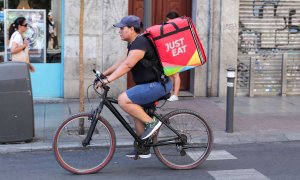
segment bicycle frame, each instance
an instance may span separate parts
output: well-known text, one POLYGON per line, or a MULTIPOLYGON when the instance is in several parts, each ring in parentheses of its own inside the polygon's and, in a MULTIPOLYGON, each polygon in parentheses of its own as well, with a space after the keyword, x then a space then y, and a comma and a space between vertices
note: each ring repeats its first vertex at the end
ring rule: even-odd
POLYGON ((134 139, 140 143, 142 143, 142 141, 139 137, 130 126, 123 117, 120 113, 113 105, 113 103, 116 104, 118 104, 118 101, 112 98, 108 97, 107 97, 103 99, 103 103, 115 116, 119 121, 126 129, 132 136, 134 139))
MULTIPOLYGON (((60 166, 66 170, 76 174, 88 174, 97 172, 107 165, 111 160, 115 152, 116 146, 116 137, 114 129, 110 122, 103 118, 102 113, 104 105, 115 116, 122 125, 130 134, 135 140, 133 146, 137 152, 134 157, 130 156, 134 159, 150 157, 148 156, 142 157, 141 154, 148 153, 152 146, 156 155, 161 162, 172 169, 192 169, 198 166, 206 160, 211 150, 213 141, 213 137, 211 129, 201 115, 193 111, 185 109, 178 109, 167 113, 161 113, 155 103, 150 103, 142 106, 144 110, 151 118, 155 118, 163 124, 150 138, 143 140, 135 133, 134 129, 123 114, 119 107, 117 99, 107 96, 110 88, 102 81, 107 77, 94 70, 96 78, 92 84, 96 94, 100 97, 97 107, 90 112, 81 113, 68 117, 59 127, 54 137, 53 146, 56 159, 60 166), (85 156, 97 151, 102 155, 97 158, 85 158, 85 156), (190 155, 189 150, 191 147, 193 156, 187 158, 182 156, 190 155), (191 126, 184 125, 189 122, 193 125, 198 125, 196 129, 191 126), (100 85, 103 91, 96 91, 100 85), (170 147, 162 148, 159 146, 164 146, 171 145, 170 147), (78 141, 83 145, 78 147, 78 141), (70 160, 70 156, 75 160, 70 160)), ((170 96, 167 94, 156 101, 165 100, 170 96)), ((87 93, 88 101, 89 97, 87 93)))
MULTIPOLYGON (((118 104, 118 102, 115 98, 107 97, 108 92, 110 88, 107 86, 103 86, 104 91, 102 95, 102 99, 94 114, 93 119, 98 119, 97 114, 98 116, 100 115, 104 105, 110 110, 119 121, 132 136, 139 144, 143 144, 143 142, 140 138, 134 131, 127 122, 117 109, 112 105, 114 104, 118 104)), ((184 139, 176 130, 172 128, 169 124, 162 120, 161 116, 154 112, 153 111, 153 115, 157 118, 178 136, 178 137, 167 139, 163 141, 161 141, 157 143, 147 143, 143 145, 148 146, 160 146, 165 145, 174 144, 174 142, 169 142, 173 140, 179 140, 180 138, 181 142, 184 139)), ((95 128, 97 123, 97 121, 93 121, 88 131, 86 138, 83 140, 82 144, 84 145, 88 145, 90 141, 95 128)))
MULTIPOLYGON (((140 138, 134 131, 123 117, 119 112, 113 105, 112 103, 118 104, 117 100, 114 99, 109 97, 107 97, 103 99, 103 103, 115 116, 119 121, 126 129, 139 144, 142 144, 142 140, 140 138)), ((178 137, 176 138, 171 138, 152 145, 153 146, 158 146, 172 144, 174 143, 162 143, 172 140, 180 139, 182 138, 180 134, 167 123, 163 121, 162 120, 162 119, 158 114, 154 113, 153 115, 160 119, 163 124, 164 124, 175 133, 178 137)), ((149 146, 152 144, 145 144, 145 146, 149 146)))

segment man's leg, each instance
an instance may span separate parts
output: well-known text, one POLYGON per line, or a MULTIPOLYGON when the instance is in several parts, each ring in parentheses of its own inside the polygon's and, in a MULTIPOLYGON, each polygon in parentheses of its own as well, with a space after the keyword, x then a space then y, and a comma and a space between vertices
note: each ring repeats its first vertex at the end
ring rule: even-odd
POLYGON ((130 115, 139 120, 145 123, 148 123, 153 121, 151 117, 144 111, 142 107, 136 104, 135 104, 130 100, 125 92, 123 92, 118 98, 118 103, 121 108, 130 115))
POLYGON ((133 117, 135 126, 136 133, 139 137, 140 136, 143 134, 144 130, 145 127, 143 122, 136 118, 134 118, 133 117))
MULTIPOLYGON (((141 123, 146 123, 145 125, 146 127, 144 133, 141 134, 141 139, 143 139, 143 140, 148 138, 160 127, 162 123, 159 121, 155 119, 153 119, 144 111, 142 107, 136 104, 135 104, 130 100, 125 92, 124 92, 119 96, 118 101, 118 103, 123 110, 135 118, 141 121, 141 123)), ((138 123, 136 128, 138 133, 142 132, 141 125, 142 124, 138 123)))
MULTIPOLYGON (((132 103, 132 101, 128 98, 126 93, 124 91, 118 98, 118 103, 121 108, 126 112, 132 116, 133 116, 135 127, 136 134, 141 137, 144 132, 145 126, 144 122, 147 122, 141 120, 148 120, 148 122, 149 122, 153 121, 151 117, 146 114, 142 107, 136 104, 132 103)), ((145 151, 140 152, 136 149, 134 149, 134 150, 126 154, 126 156, 132 158, 136 158, 137 156, 140 158, 150 158, 151 156, 150 149, 145 149, 145 151)))

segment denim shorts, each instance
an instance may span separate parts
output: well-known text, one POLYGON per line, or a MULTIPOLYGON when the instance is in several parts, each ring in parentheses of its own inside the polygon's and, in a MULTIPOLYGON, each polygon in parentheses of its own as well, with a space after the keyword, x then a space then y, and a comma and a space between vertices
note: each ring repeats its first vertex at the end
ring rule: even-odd
POLYGON ((126 93, 128 97, 133 103, 137 104, 142 105, 146 104, 151 103, 157 100, 161 97, 167 94, 171 91, 172 87, 172 82, 171 80, 167 80, 169 81, 165 84, 166 90, 166 92, 163 85, 159 82, 154 82, 143 84, 137 85, 127 90, 126 93))

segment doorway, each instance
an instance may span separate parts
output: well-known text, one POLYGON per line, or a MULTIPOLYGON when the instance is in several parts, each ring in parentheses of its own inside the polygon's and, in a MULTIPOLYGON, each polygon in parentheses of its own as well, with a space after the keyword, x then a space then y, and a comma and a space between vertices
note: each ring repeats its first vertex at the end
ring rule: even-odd
MULTIPOLYGON (((180 16, 187 16, 191 17, 192 9, 192 0, 152 0, 152 21, 153 25, 156 24, 160 24, 164 21, 166 20, 166 16, 168 12, 173 11, 177 12, 180 16)), ((144 1, 142 0, 129 0, 129 5, 128 14, 139 16, 143 21, 144 5, 144 1)), ((180 91, 190 91, 190 77, 191 72, 190 71, 186 71, 180 73, 181 80, 180 91)), ((134 84, 131 73, 128 73, 127 84, 127 88, 134 86, 134 84)))

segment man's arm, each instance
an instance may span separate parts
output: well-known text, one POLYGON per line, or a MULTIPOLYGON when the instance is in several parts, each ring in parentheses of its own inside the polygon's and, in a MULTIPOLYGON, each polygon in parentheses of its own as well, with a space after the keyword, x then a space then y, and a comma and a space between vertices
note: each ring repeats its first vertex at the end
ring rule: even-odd
POLYGON ((103 72, 101 73, 106 76, 107 76, 114 72, 122 63, 124 61, 125 61, 126 58, 125 57, 121 59, 113 64, 113 65, 103 72))
MULTIPOLYGON (((124 75, 132 69, 138 61, 139 61, 144 57, 145 53, 145 51, 141 50, 131 50, 125 60, 122 62, 120 64, 107 78, 109 82, 111 82, 119 78, 124 75)), ((107 71, 104 72, 107 73, 107 71)), ((105 73, 104 75, 106 75, 105 73)))

